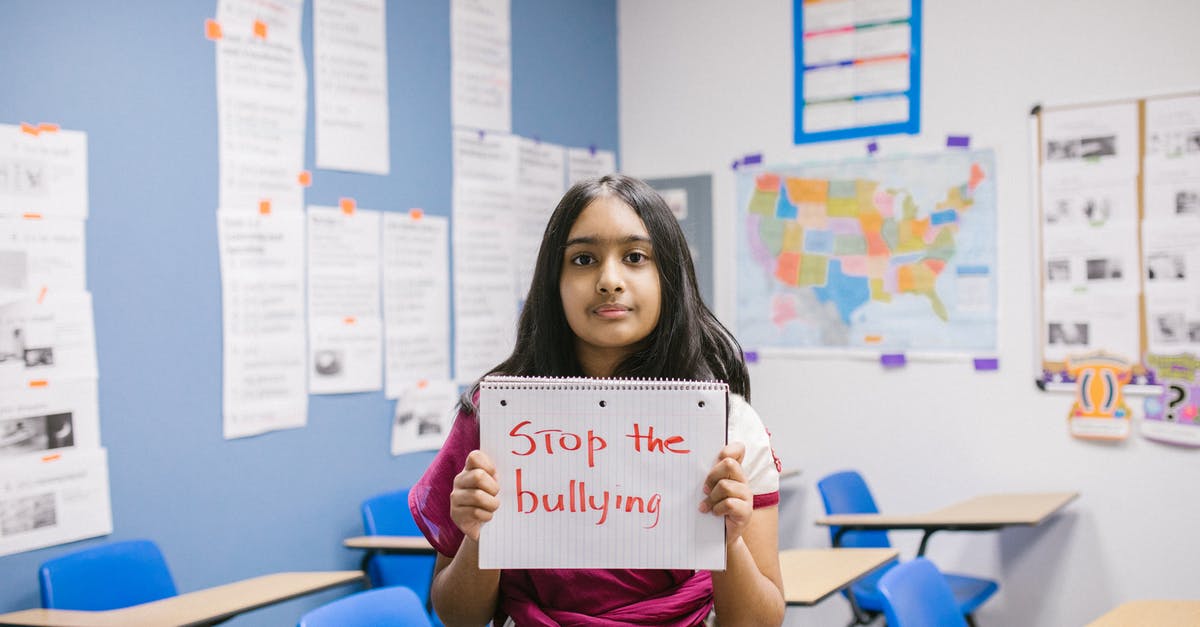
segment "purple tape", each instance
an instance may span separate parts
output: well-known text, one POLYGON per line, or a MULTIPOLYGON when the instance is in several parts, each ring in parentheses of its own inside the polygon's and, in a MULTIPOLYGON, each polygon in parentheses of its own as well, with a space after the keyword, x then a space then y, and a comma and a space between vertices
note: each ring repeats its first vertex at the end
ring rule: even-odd
POLYGON ((875 154, 878 150, 878 145, 876 141, 870 141, 867 145, 867 150, 869 154, 875 154))
POLYGON ((974 367, 976 371, 994 371, 998 370, 998 358, 974 358, 974 367))
POLYGON ((970 142, 969 136, 948 135, 946 142, 947 147, 952 147, 969 148, 970 142))
POLYGON ((743 165, 754 165, 762 163, 762 153, 755 153, 753 154, 748 154, 744 157, 742 161, 743 165))
POLYGON ((589 150, 590 156, 594 157, 596 154, 597 149, 595 145, 596 144, 592 144, 590 145, 589 146, 589 150))
POLYGON ((906 366, 906 359, 904 353, 898 353, 896 354, 881 354, 880 359, 882 366, 886 368, 894 368, 906 366))
POLYGON ((744 351, 744 358, 747 363, 757 363, 759 358, 757 351, 744 351))
POLYGON ((485 131, 483 130, 479 130, 478 132, 478 136, 479 140, 483 140, 485 137, 485 131))

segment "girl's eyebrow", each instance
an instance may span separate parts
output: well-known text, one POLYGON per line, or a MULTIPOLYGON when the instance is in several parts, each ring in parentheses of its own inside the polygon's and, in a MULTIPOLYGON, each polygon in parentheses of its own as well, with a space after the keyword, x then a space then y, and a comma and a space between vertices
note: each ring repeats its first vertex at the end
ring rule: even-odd
POLYGON ((651 243, 651 239, 647 236, 636 234, 631 234, 620 240, 604 240, 595 236, 587 236, 572 238, 565 243, 564 247, 569 247, 582 244, 589 245, 598 245, 605 242, 612 241, 618 244, 637 243, 651 243))

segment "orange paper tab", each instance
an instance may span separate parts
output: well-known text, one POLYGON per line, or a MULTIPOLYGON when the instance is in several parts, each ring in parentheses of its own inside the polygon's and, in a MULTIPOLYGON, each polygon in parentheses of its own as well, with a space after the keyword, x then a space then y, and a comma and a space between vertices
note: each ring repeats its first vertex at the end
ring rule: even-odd
POLYGON ((352 325, 356 323, 356 318, 352 316, 348 316, 344 318, 344 323, 348 325, 352 325))
POLYGON ((47 380, 30 380, 28 384, 30 388, 36 388, 45 387, 49 384, 47 380))
POLYGON ((261 39, 267 39, 267 24, 259 20, 255 20, 253 26, 253 32, 255 36, 261 39))
POLYGON ((215 19, 205 19, 205 37, 210 40, 220 40, 223 36, 222 30, 220 25, 215 19))
POLYGON ((42 219, 42 215, 39 213, 28 212, 21 215, 25 219, 34 220, 38 220, 42 219))
POLYGON ((60 126, 58 124, 50 123, 43 123, 38 124, 37 128, 39 132, 51 133, 56 132, 60 130, 60 126))
POLYGON ((265 215, 270 214, 271 210, 271 202, 268 200, 261 200, 259 203, 259 210, 260 214, 265 215))
POLYGON ((423 216, 423 210, 418 208, 414 208, 409 210, 409 215, 412 219, 417 220, 421 219, 423 216))
POLYGON ((348 215, 352 215, 356 208, 356 201, 352 198, 339 198, 339 205, 343 213, 348 215))
POLYGON ((61 454, 52 454, 41 457, 41 462, 51 462, 59 460, 61 458, 61 454))
POLYGON ((307 187, 311 186, 312 181, 312 177, 311 172, 307 171, 303 171, 299 173, 297 178, 300 185, 307 187))
POLYGON ((42 286, 37 299, 37 304, 43 304, 46 295, 48 290, 47 286, 42 286))
POLYGON ((424 379, 418 380, 417 387, 419 389, 425 389, 429 384, 428 380, 424 379))

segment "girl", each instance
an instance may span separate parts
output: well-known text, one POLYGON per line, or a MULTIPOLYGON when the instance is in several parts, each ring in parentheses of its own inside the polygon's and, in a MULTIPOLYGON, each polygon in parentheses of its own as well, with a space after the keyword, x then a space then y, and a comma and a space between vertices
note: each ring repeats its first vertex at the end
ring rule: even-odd
POLYGON ((661 197, 643 182, 618 174, 577 183, 563 197, 547 224, 512 355, 490 372, 504 375, 719 379, 730 384, 729 444, 720 451, 706 479, 700 511, 725 518, 727 563, 725 571, 623 570, 481 570, 478 566, 479 531, 501 505, 495 468, 479 448, 479 425, 476 418, 477 386, 462 398, 459 413, 443 448, 410 494, 410 508, 423 532, 438 551, 431 597, 436 614, 448 625, 483 625, 494 619, 496 625, 701 625, 713 609, 721 626, 782 624, 784 608, 777 544, 778 465, 759 417, 748 404, 749 380, 738 344, 701 301, 689 250, 681 228, 661 197))

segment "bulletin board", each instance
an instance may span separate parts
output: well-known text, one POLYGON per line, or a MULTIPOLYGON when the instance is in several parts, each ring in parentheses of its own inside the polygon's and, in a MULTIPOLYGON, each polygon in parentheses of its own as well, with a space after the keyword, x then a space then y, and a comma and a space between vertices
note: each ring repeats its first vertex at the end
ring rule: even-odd
POLYGON ((1133 375, 1128 392, 1157 393, 1164 368, 1194 362, 1200 353, 1200 178, 1200 93, 1191 93, 1110 102, 1034 108, 1031 114, 1036 219, 1034 228, 1036 304, 1035 383, 1043 390, 1074 391, 1076 382, 1069 361, 1099 354, 1132 364, 1133 375))

